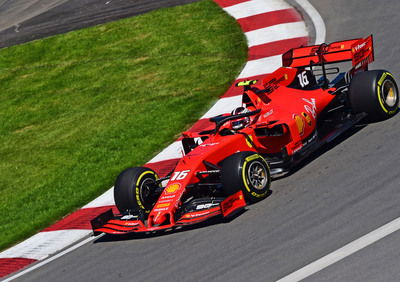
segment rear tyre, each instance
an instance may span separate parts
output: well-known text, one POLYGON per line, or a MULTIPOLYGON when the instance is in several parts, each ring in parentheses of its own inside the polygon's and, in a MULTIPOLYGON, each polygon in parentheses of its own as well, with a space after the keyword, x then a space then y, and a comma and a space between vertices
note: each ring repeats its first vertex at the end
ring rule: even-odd
POLYGON ((135 212, 141 210, 148 214, 157 200, 157 196, 155 194, 155 190, 158 186, 154 184, 158 177, 154 171, 148 168, 142 167, 133 167, 125 170, 117 177, 114 187, 114 197, 117 208, 122 213, 129 211, 135 212))
POLYGON ((375 70, 373 71, 367 71, 356 74, 351 81, 349 91, 349 102, 354 113, 362 113, 364 112, 368 114, 367 121, 374 122, 385 120, 395 115, 399 109, 399 94, 397 85, 392 74, 384 70, 375 70))
POLYGON ((242 190, 247 202, 254 203, 267 197, 270 191, 270 187, 271 181, 269 165, 262 156, 254 152, 239 152, 230 156, 223 161, 221 171, 221 180, 224 191, 228 196, 242 190))

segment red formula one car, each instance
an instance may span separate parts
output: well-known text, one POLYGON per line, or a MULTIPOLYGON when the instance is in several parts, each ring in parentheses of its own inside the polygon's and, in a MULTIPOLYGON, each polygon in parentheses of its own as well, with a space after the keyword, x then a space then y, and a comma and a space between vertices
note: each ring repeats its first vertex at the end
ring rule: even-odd
POLYGON ((216 216, 227 217, 242 209, 246 205, 268 197, 272 177, 281 176, 289 172, 291 168, 321 146, 332 141, 341 134, 361 121, 374 122, 390 118, 398 112, 399 102, 398 88, 392 74, 384 70, 368 71, 368 64, 374 60, 372 35, 364 39, 357 39, 293 49, 283 55, 283 66, 259 81, 241 81, 236 86, 245 88, 242 98, 242 107, 235 109, 232 113, 211 118, 213 126, 202 132, 184 132, 182 142, 185 154, 173 170, 165 177, 159 178, 153 170, 145 167, 128 168, 121 173, 116 180, 114 194, 116 205, 121 214, 114 216, 111 210, 92 220, 92 226, 95 234, 103 233, 122 234, 133 232, 147 232, 174 228, 180 226, 198 223, 216 216), (344 64, 351 65, 348 72, 340 72, 338 65, 344 64), (338 64, 332 67, 332 63, 338 64))

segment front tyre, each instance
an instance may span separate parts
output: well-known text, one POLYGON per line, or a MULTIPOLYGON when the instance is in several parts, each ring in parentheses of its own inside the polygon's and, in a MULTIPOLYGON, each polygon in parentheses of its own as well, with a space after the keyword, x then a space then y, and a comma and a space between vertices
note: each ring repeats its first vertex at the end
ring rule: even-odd
POLYGON ((120 212, 123 213, 127 211, 137 211, 142 210, 146 213, 149 213, 151 209, 157 200, 157 197, 155 193, 157 186, 154 182, 159 178, 154 171, 145 167, 133 167, 126 169, 118 176, 114 186, 114 199, 117 207, 120 212))
POLYGON ((228 196, 242 190, 247 202, 254 203, 267 197, 270 190, 271 179, 269 165, 262 156, 254 152, 239 152, 230 156, 223 161, 221 171, 221 180, 224 191, 228 196))
POLYGON ((356 74, 351 81, 349 89, 349 102, 354 113, 362 113, 364 112, 368 114, 367 120, 373 122, 385 120, 395 115, 399 109, 399 95, 398 88, 393 76, 390 72, 383 70, 376 70, 372 71, 367 71, 356 74))

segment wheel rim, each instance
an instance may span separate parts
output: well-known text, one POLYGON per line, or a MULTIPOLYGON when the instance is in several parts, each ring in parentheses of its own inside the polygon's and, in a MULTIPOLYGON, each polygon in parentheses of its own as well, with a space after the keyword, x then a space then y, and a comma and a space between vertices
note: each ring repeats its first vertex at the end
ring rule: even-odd
POLYGON ((142 182, 140 186, 140 198, 145 207, 147 207, 149 204, 149 199, 151 194, 151 190, 150 183, 151 185, 154 181, 153 179, 149 178, 145 178, 142 182))
POLYGON ((267 173, 267 169, 265 167, 262 163, 258 161, 255 161, 250 164, 248 171, 248 178, 250 183, 255 189, 260 190, 264 189, 268 181, 267 173))
POLYGON ((389 107, 393 107, 397 104, 398 96, 397 90, 393 81, 386 79, 388 80, 385 80, 382 86, 382 97, 385 102, 389 107))

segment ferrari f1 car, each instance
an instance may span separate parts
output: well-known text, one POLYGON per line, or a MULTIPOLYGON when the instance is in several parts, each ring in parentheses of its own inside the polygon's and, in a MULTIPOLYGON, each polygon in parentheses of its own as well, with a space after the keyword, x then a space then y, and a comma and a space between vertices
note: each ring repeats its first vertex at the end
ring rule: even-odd
POLYGON ((331 141, 360 122, 376 122, 390 118, 398 112, 399 104, 399 91, 392 74, 384 70, 368 70, 368 66, 374 59, 372 35, 364 39, 356 39, 292 49, 282 55, 283 66, 259 81, 242 81, 237 83, 237 87, 243 87, 242 106, 231 113, 210 118, 211 126, 202 132, 185 132, 181 141, 184 151, 184 155, 173 170, 165 177, 159 178, 152 169, 144 167, 135 167, 124 170, 117 178, 114 189, 115 202, 120 214, 114 215, 111 209, 91 221, 95 235, 101 233, 122 234, 133 232, 149 232, 174 228, 201 222, 217 216, 227 218, 247 205, 268 197, 272 178, 288 173, 299 162, 323 145, 331 141), (347 72, 341 72, 338 66, 351 63, 347 72))

